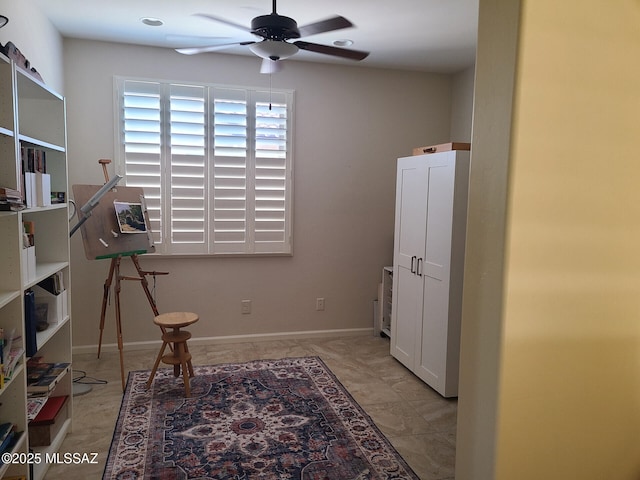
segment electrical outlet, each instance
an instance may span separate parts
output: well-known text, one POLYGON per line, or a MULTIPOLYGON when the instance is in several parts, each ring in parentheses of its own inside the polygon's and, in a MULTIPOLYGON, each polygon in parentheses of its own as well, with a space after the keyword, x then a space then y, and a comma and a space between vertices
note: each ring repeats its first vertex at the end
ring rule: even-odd
POLYGON ((318 297, 316 300, 316 311, 324 311, 325 309, 325 299, 322 297, 318 297))
POLYGON ((242 300, 241 303, 241 313, 244 314, 249 314, 251 313, 252 305, 251 300, 242 300))

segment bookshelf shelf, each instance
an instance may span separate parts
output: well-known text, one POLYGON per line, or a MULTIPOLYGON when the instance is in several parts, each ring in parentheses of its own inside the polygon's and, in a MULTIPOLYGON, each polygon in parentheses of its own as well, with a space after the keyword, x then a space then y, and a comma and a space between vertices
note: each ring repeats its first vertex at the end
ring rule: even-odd
POLYGON ((9 388, 11 384, 16 380, 14 379, 20 379, 22 373, 24 369, 25 368, 23 363, 22 363, 18 365, 17 365, 15 369, 11 378, 7 380, 5 380, 5 384, 3 388, 4 389, 5 389, 9 388))
POLYGON ((37 146, 56 151, 61 152, 65 152, 65 147, 57 144, 50 143, 46 141, 20 134, 18 138, 21 141, 29 144, 35 146, 37 146))
POLYGON ((56 335, 59 330, 68 326, 69 318, 68 316, 54 324, 52 324, 45 330, 36 334, 37 341, 37 345, 46 345, 49 341, 52 338, 56 335))
MULTIPOLYGON (((11 422, 21 434, 11 452, 26 454, 30 451, 46 453, 56 453, 72 425, 72 373, 64 375, 50 392, 50 396, 68 396, 55 436, 47 440, 48 446, 37 446, 35 430, 30 428, 27 413, 27 378, 31 366, 27 364, 29 357, 41 357, 44 362, 71 362, 71 342, 72 330, 69 288, 70 283, 69 208, 68 203, 54 203, 49 206, 34 206, 18 211, 0 211, 0 266, 4 274, 0 277, 0 329, 26 352, 21 354, 11 376, 0 390, 0 423, 11 422), (47 316, 48 327, 39 333, 35 327, 38 311, 47 316), (60 290, 52 293, 53 300, 47 297, 51 284, 60 290), (38 291, 41 286, 47 291, 38 291)), ((0 187, 19 191, 25 195, 24 174, 26 154, 38 150, 38 167, 42 173, 48 174, 51 190, 68 196, 68 176, 66 152, 66 110, 65 99, 46 85, 17 68, 14 62, 0 53, 0 187)), ((41 480, 46 472, 47 464, 35 465, 32 472, 27 464, 0 465, 0 479, 9 476, 22 476, 31 480, 41 480)))
MULTIPOLYGON (((11 453, 20 452, 24 449, 26 442, 27 435, 23 431, 18 438, 14 446, 11 450, 11 453)), ((13 465, 8 464, 4 464, 0 466, 0 478, 10 475, 12 475, 11 471, 13 465)))
POLYGON ((30 288, 57 272, 62 270, 68 266, 68 262, 51 262, 47 263, 36 263, 36 274, 34 278, 26 283, 25 284, 25 288, 30 288))
POLYGON ((17 298, 21 297, 22 293, 21 291, 0 291, 0 308, 2 308, 13 300, 17 298))

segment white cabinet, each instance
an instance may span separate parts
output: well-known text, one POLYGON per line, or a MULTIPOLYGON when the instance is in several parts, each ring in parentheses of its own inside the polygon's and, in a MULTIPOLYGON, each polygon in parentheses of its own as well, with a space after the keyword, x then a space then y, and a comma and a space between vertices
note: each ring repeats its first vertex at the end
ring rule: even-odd
MULTIPOLYGON (((69 248, 68 205, 65 201, 68 195, 66 144, 65 99, 18 67, 0 53, 0 187, 24 191, 24 153, 36 151, 47 175, 47 185, 55 192, 60 192, 61 203, 32 207, 16 211, 0 211, 0 327, 6 336, 20 337, 19 343, 26 349, 28 338, 26 325, 25 294, 54 275, 67 289, 50 309, 58 312, 55 316, 49 315, 49 326, 36 334, 37 356, 42 356, 45 362, 71 362, 71 342, 69 248), (23 252, 25 223, 35 227, 32 238, 35 247, 28 252, 23 252)), ((45 454, 57 451, 71 426, 72 410, 72 374, 66 374, 56 385, 49 395, 68 397, 63 415, 56 418, 55 435, 50 442, 36 442, 29 438, 27 403, 27 352, 21 354, 11 377, 0 389, 0 423, 12 423, 20 434, 9 451, 17 453, 26 453, 31 450, 44 458, 45 454), (33 446, 37 444, 49 443, 44 446, 33 446)), ((14 476, 39 479, 43 477, 47 466, 46 461, 36 462, 31 473, 27 462, 0 465, 0 478, 14 476)))
POLYGON ((376 303, 377 311, 374 313, 377 320, 374 327, 374 335, 378 333, 382 336, 390 337, 391 317, 393 298, 392 290, 393 280, 393 266, 385 266, 382 271, 382 279, 378 289, 378 299, 376 303))
POLYGON ((444 397, 457 396, 461 310, 469 168, 469 151, 454 151, 402 158, 398 160, 396 188, 396 207, 394 251, 393 299, 391 325, 391 354, 444 397))

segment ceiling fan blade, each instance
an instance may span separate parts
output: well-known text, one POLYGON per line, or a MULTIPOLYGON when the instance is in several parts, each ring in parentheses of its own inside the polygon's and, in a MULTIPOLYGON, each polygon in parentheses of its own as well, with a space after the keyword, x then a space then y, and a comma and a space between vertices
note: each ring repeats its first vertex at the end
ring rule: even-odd
POLYGON ((325 45, 318 44, 302 41, 297 41, 293 44, 304 50, 340 57, 353 60, 364 60, 369 54, 369 52, 360 51, 356 50, 341 48, 325 45))
POLYGON ((249 27, 234 23, 230 21, 223 18, 208 14, 201 13, 197 13, 193 15, 221 23, 250 33, 251 29, 249 27))
POLYGON ((255 43, 254 41, 245 41, 243 42, 237 42, 225 44, 212 45, 210 46, 197 47, 177 48, 176 51, 181 54, 190 55, 211 52, 224 49, 232 46, 243 45, 249 45, 255 43))
POLYGON ((263 60, 261 66, 260 73, 265 74, 270 74, 279 72, 283 69, 283 65, 282 61, 275 61, 267 58, 263 60))
POLYGON ((301 37, 304 37, 316 34, 352 27, 354 26, 349 20, 341 16, 336 16, 310 24, 308 24, 298 28, 301 37))

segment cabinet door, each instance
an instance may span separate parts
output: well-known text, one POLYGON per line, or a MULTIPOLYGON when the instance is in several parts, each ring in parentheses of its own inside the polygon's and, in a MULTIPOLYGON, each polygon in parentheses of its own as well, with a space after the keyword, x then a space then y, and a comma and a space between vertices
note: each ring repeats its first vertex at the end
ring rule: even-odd
POLYGON ((415 373, 442 394, 446 377, 447 361, 449 307, 449 290, 454 191, 455 159, 448 155, 438 155, 428 166, 428 184, 425 254, 423 274, 422 313, 422 329, 416 362, 415 373))
POLYGON ((391 325, 391 354, 408 367, 413 370, 417 345, 416 340, 422 314, 422 280, 416 273, 418 266, 418 259, 423 258, 426 232, 427 172, 424 161, 413 157, 398 159, 398 166, 396 188, 396 207, 394 249, 394 267, 392 316, 391 325))

